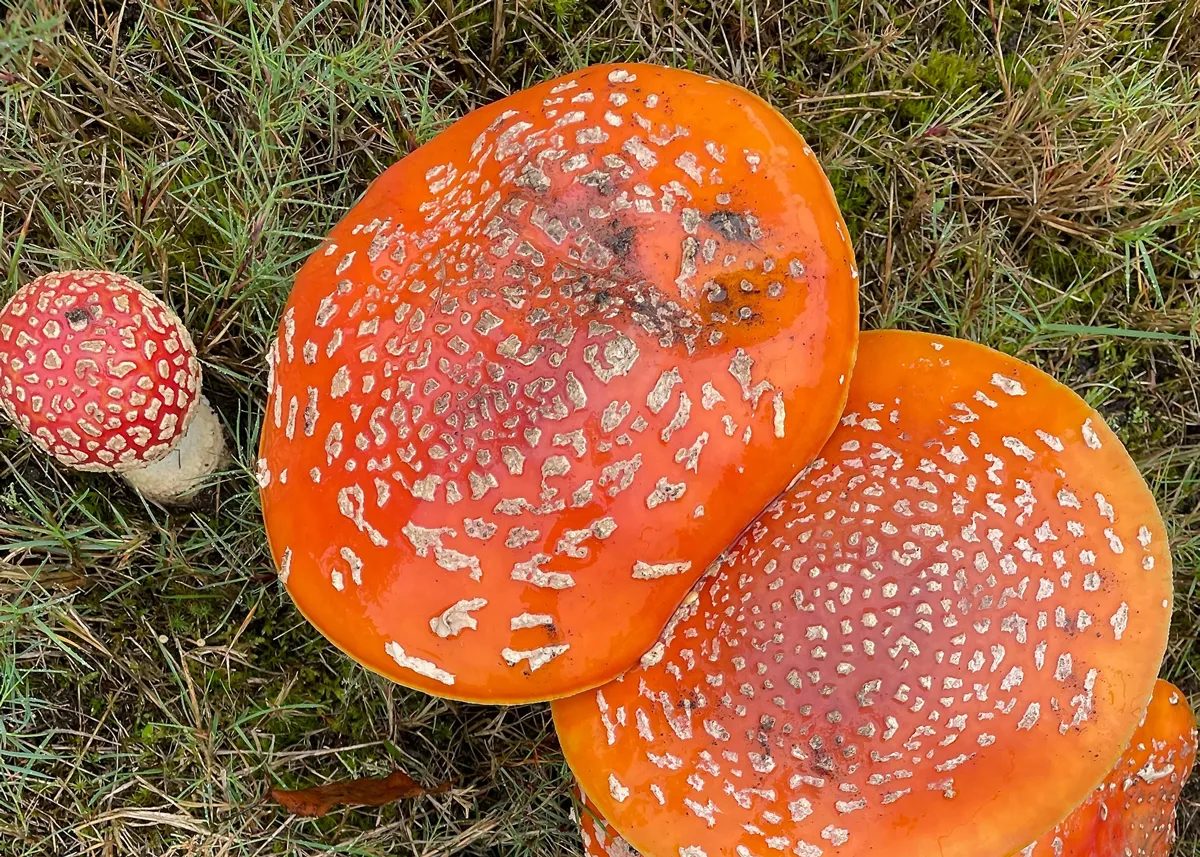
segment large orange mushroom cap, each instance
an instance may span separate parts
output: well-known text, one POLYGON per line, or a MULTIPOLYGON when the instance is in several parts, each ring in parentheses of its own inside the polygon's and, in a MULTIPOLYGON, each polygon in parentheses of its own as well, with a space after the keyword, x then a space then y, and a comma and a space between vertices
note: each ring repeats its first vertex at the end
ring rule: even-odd
POLYGON ((1118 440, 1084 401, 1039 370, 979 345, 917 333, 865 333, 845 415, 818 459, 751 527, 688 598, 658 648, 638 668, 599 689, 553 704, 563 750, 583 789, 626 840, 650 857, 870 855, 964 857, 1011 854, 1057 823, 1110 771, 1141 717, 1164 650, 1170 616, 1170 563, 1165 532, 1152 497, 1118 440))
POLYGON ((745 90, 687 72, 641 65, 596 66, 524 91, 470 114, 382 175, 300 271, 271 354, 271 395, 261 446, 260 479, 268 536, 285 585, 304 614, 352 658, 400 682, 438 695, 493 703, 549 699, 595 686, 630 668, 657 637, 681 598, 709 564, 819 450, 842 409, 857 339, 857 272, 832 192, 810 149, 783 117, 745 90))
MULTIPOLYGON (((1150 705, 1116 767, 1094 791, 1048 834, 1022 849, 1019 857, 1169 857, 1175 839, 1175 808, 1196 760, 1196 720, 1185 695, 1175 685, 1158 678, 1150 705)), ((576 795, 580 804, 580 833, 585 857, 642 857, 609 825, 593 802, 576 786, 576 795)))
POLYGON ((1168 681, 1159 680, 1144 718, 1115 769, 1093 793, 1048 835, 1024 849, 1020 857, 1169 857, 1175 834, 1176 804, 1194 765, 1197 742, 1196 719, 1183 693, 1168 681))
MULTIPOLYGON (((1100 786, 1051 832, 1022 850, 1019 857, 1169 857, 1175 836, 1176 804, 1193 768, 1197 743, 1196 719, 1181 690, 1160 678, 1146 714, 1117 765, 1100 786)), ((641 857, 608 823, 593 802, 577 786, 580 831, 586 857, 641 857)))

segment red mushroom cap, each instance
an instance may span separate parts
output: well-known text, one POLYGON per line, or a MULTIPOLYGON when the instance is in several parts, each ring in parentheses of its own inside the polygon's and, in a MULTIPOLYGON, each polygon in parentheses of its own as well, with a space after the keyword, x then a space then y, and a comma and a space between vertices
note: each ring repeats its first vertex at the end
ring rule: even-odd
POLYGON ((1177 801, 1194 765, 1197 742, 1196 719, 1183 693, 1171 683, 1160 679, 1145 715, 1119 763, 1099 787, 1054 830, 1020 852, 1021 857, 1169 857, 1174 840, 1177 801))
POLYGON ((910 333, 865 333, 845 415, 816 462, 746 532, 684 606, 658 652, 623 677, 593 692, 553 703, 562 749, 582 787, 630 844, 653 857, 793 854, 973 857, 1010 854, 1064 817, 1112 767, 1140 718, 1165 647, 1172 595, 1167 537, 1152 496, 1118 440, 1085 401, 1032 366, 970 342, 910 333))
POLYGON ((200 392, 200 370, 192 340, 176 315, 160 300, 128 277, 104 271, 72 271, 47 274, 21 287, 0 313, 0 407, 42 448, 70 467, 83 470, 125 470, 163 458, 178 442, 189 423, 200 392))
POLYGON ((592 67, 478 109, 383 174, 298 274, 273 354, 272 391, 261 446, 264 515, 272 548, 291 596, 316 627, 359 662, 402 683, 443 696, 493 703, 548 699, 597 685, 636 663, 703 570, 818 451, 840 414, 857 338, 857 290, 851 250, 830 188, 809 148, 784 118, 745 90, 680 70, 630 65, 592 67))

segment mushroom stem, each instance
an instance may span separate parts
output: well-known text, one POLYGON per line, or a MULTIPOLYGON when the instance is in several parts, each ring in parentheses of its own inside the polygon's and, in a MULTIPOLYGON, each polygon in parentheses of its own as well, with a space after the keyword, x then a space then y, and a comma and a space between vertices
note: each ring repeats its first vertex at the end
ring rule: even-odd
POLYGON ((155 502, 170 504, 185 504, 191 501, 209 476, 229 460, 219 418, 203 395, 195 405, 195 412, 186 431, 175 447, 165 456, 146 465, 123 471, 121 475, 144 497, 155 502))

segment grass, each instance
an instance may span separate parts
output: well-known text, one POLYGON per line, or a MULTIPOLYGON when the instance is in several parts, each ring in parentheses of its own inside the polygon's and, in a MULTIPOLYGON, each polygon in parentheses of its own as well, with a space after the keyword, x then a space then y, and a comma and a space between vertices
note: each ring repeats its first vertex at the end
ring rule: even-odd
MULTIPOLYGON (((250 468, 265 396, 263 354, 298 264, 377 173, 467 111, 530 83, 593 61, 635 59, 693 67, 752 88, 781 109, 807 135, 829 172, 859 250, 865 325, 919 328, 973 338, 1031 360, 1077 388, 1119 431, 1159 498, 1175 551, 1178 612, 1165 672, 1200 703, 1200 381, 1196 351, 1200 310, 1200 4, 1192 0, 1087 3, 1080 0, 695 0, 412 0, 262 0, 10 0, 0 16, 0 298, 40 273, 70 266, 110 267, 138 277, 181 311, 202 351, 207 387, 233 439, 238 460, 200 507, 171 513, 146 505, 115 479, 64 472, 44 462, 5 425, 0 438, 0 855, 559 855, 577 851, 565 771, 544 706, 498 710, 428 699, 370 676, 333 651, 293 610, 271 573, 250 468), (340 776, 384 774, 394 764, 431 783, 453 776, 454 792, 372 811, 339 811, 322 820, 292 820, 262 799, 269 784, 309 785, 340 776)), ((1200 855, 1200 785, 1184 801, 1177 854, 1200 855)))

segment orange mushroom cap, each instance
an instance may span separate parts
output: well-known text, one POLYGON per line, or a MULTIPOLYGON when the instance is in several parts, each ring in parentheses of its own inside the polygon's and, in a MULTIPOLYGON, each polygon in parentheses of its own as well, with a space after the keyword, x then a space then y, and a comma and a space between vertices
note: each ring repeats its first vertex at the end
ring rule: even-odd
POLYGON ((1173 684, 1160 679, 1142 722, 1114 770, 1092 794, 1049 834, 1021 851, 1021 857, 1169 857, 1175 834, 1176 804, 1194 765, 1197 742, 1196 719, 1184 695, 1173 684))
POLYGON ((857 339, 857 272, 833 194, 810 149, 781 115, 744 90, 683 71, 628 64, 595 67, 537 86, 473 112, 382 175, 299 272, 272 355, 271 395, 261 444, 260 481, 268 536, 283 580, 299 608, 325 635, 359 662, 401 683, 443 696, 496 703, 548 699, 596 686, 629 668, 653 642, 702 571, 817 452, 841 413, 857 339))
POLYGON ((1120 443, 1086 402, 1032 366, 970 342, 913 333, 865 333, 845 415, 816 462, 749 529, 688 598, 661 642, 639 667, 600 689, 554 703, 554 718, 568 763, 603 814, 632 845, 651 857, 738 855, 1007 855, 1063 818, 1113 766, 1151 693, 1169 625, 1171 586, 1167 539, 1152 497, 1120 443))
MULTIPOLYGON (((1175 834, 1176 804, 1194 765, 1197 742, 1196 720, 1181 690, 1161 678, 1155 685, 1154 696, 1124 755, 1103 783, 1053 831, 1020 851, 1020 857, 1169 857, 1175 834)), ((640 857, 637 851, 609 826, 594 803, 576 786, 582 810, 578 816, 585 857, 640 857)))

